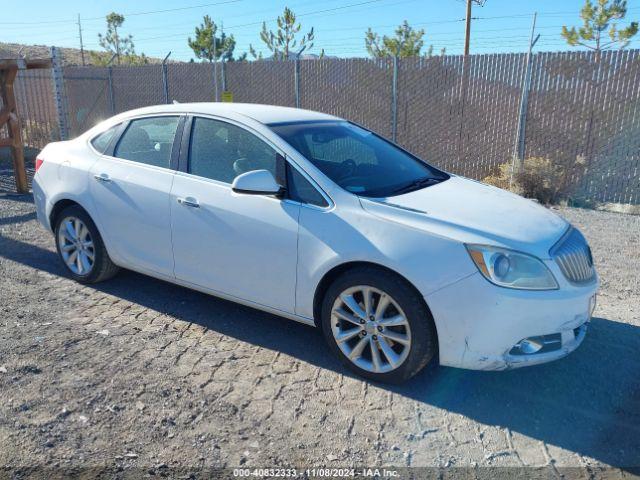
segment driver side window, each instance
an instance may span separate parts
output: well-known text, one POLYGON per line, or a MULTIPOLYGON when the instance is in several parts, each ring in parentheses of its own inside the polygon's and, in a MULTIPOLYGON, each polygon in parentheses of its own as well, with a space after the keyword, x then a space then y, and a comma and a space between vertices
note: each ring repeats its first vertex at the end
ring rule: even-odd
POLYGON ((276 165, 276 152, 270 146, 253 134, 232 124, 216 120, 196 116, 193 121, 189 150, 189 173, 230 184, 238 175, 252 170, 267 169, 277 178, 276 165))

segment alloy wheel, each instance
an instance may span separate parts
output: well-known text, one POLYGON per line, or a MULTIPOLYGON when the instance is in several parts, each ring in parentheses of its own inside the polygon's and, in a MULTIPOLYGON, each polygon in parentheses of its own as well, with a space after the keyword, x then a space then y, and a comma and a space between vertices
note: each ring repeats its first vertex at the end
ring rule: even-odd
POLYGON ((331 323, 333 336, 338 347, 349 360, 358 367, 372 373, 385 373, 396 369, 407 359, 411 346, 411 333, 408 319, 396 301, 384 291, 370 286, 361 285, 347 288, 336 299, 331 310, 331 323))
POLYGON ((88 275, 92 271, 95 261, 95 249, 91 233, 83 221, 76 217, 71 216, 63 219, 60 225, 58 233, 58 242, 59 250, 64 261, 67 266, 74 274, 84 276, 88 275))

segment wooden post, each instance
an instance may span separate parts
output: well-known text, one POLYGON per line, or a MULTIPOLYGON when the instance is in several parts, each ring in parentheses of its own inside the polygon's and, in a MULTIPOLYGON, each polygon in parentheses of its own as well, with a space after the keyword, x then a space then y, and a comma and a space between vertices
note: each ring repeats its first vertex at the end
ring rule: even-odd
POLYGON ((0 141, 0 146, 9 146, 13 162, 16 187, 18 193, 28 193, 28 185, 24 161, 24 154, 21 133, 21 127, 19 118, 16 112, 16 103, 14 89, 14 83, 18 69, 17 65, 4 69, 0 70, 0 90, 2 99, 3 107, 0 113, 0 128, 3 124, 7 124, 9 137, 0 141))
POLYGON ((14 88, 14 84, 18 69, 39 68, 45 68, 50 65, 50 61, 46 60, 39 60, 29 61, 22 59, 14 59, 0 60, 0 97, 2 101, 2 109, 0 109, 0 129, 7 124, 8 138, 0 139, 0 147, 9 146, 13 162, 16 189, 18 193, 28 193, 28 184, 25 166, 23 143, 21 135, 21 123, 18 114, 14 88))

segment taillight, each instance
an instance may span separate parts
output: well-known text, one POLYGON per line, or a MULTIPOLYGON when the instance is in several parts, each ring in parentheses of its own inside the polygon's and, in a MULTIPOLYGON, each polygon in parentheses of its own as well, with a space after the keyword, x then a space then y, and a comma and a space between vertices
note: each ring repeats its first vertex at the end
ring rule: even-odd
POLYGON ((37 172, 41 166, 43 164, 44 160, 43 158, 37 157, 35 161, 35 172, 37 172))

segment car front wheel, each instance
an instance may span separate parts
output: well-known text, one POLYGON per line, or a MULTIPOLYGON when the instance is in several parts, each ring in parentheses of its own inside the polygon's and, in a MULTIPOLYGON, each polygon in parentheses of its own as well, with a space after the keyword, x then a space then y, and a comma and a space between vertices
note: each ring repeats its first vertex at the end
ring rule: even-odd
POLYGON ((322 320, 323 332, 330 347, 347 366, 358 374, 371 380, 392 383, 400 383, 414 376, 432 360, 437 351, 437 335, 431 314, 420 294, 402 278, 388 271, 371 267, 363 267, 348 271, 339 277, 327 290, 322 307, 322 320))

